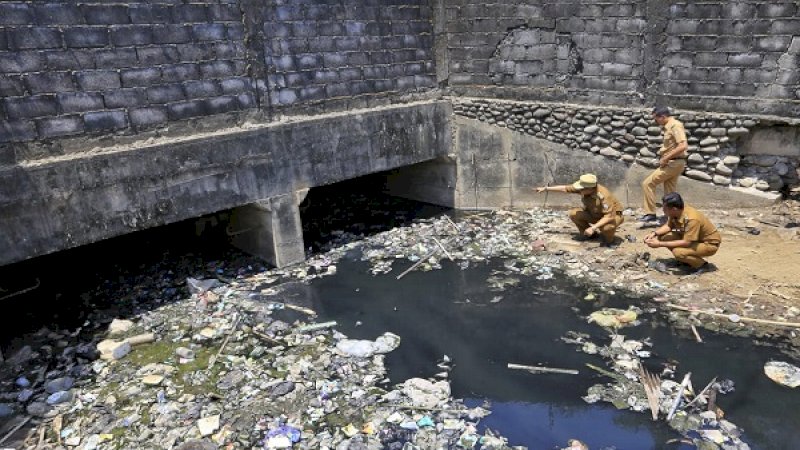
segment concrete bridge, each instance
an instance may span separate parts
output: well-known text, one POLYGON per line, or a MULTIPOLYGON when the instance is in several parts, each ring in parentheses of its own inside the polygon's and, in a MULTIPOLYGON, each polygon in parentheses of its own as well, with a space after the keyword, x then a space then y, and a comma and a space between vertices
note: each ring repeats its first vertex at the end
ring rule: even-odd
MULTIPOLYGON (((301 260, 304 253, 297 206, 308 189, 374 173, 386 173, 386 187, 393 193, 457 208, 541 205, 531 187, 569 181, 584 171, 594 171, 632 207, 639 206, 639 182, 653 164, 652 150, 661 138, 648 120, 648 109, 657 102, 673 105, 689 127, 692 158, 681 188, 694 203, 710 206, 760 206, 776 200, 778 192, 798 185, 800 92, 800 14, 794 2, 709 1, 699 5, 643 0, 603 4, 530 0, 491 9, 479 2, 442 0, 317 3, 238 0, 183 3, 145 0, 116 3, 88 0, 84 2, 0 2, 0 266, 135 231, 225 210, 232 210, 234 243, 280 266, 301 260)), ((570 198, 550 195, 548 206, 571 204, 570 198)))

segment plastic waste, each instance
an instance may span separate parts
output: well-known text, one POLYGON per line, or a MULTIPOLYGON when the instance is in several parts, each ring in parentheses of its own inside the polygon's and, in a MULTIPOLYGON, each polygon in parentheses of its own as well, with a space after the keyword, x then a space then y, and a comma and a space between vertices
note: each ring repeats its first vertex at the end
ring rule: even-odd
POLYGON ((593 322, 603 327, 610 328, 617 328, 636 321, 638 314, 632 310, 623 310, 612 308, 607 308, 602 310, 591 313, 588 320, 589 324, 593 322))
POLYGON ((399 346, 401 338, 395 334, 387 332, 380 336, 375 341, 363 340, 357 340, 345 339, 338 342, 336 346, 337 351, 344 356, 359 357, 365 358, 373 356, 375 354, 380 354, 387 353, 395 349, 399 346))
POLYGON ((435 424, 432 419, 428 416, 423 416, 422 418, 417 421, 417 423, 418 427, 422 428, 427 427, 431 427, 435 426, 435 424))
POLYGON ((770 361, 765 364, 764 369, 765 374, 772 380, 777 383, 792 388, 800 387, 800 368, 797 367, 785 362, 777 361, 770 361))
POLYGON ((196 294, 202 293, 212 289, 221 285, 220 281, 216 279, 196 279, 189 276, 186 280, 187 287, 191 293, 196 294))
POLYGON ((274 445, 283 443, 288 440, 290 446, 294 443, 299 442, 301 438, 301 430, 288 425, 283 425, 271 430, 267 434, 267 443, 265 444, 265 448, 288 448, 286 447, 281 447, 269 446, 270 442, 274 445))

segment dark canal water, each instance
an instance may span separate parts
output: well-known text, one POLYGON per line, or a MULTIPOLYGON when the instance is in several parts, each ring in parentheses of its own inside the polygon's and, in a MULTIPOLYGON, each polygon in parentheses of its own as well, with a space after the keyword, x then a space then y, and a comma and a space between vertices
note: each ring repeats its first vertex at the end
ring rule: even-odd
MULTIPOLYGON (((608 403, 586 404, 581 398, 592 384, 610 381, 585 367, 586 362, 604 366, 601 356, 584 354, 558 339, 570 330, 590 334, 593 341, 601 345, 608 341, 608 334, 598 326, 586 323, 585 316, 601 306, 581 300, 588 290, 561 276, 547 281, 524 277, 520 284, 500 293, 489 290, 486 280, 494 270, 503 270, 500 260, 463 269, 446 262, 439 271, 412 273, 397 281, 395 277, 404 266, 387 275, 371 276, 367 264, 354 255, 339 264, 338 275, 314 281, 308 292, 322 320, 337 320, 341 331, 354 338, 373 339, 387 330, 402 336, 402 345, 386 357, 391 379, 398 382, 411 377, 429 377, 442 370, 435 366, 445 353, 456 362, 451 377, 453 396, 464 398, 471 407, 490 399, 493 413, 480 423, 508 437, 511 445, 525 445, 532 449, 560 448, 571 438, 581 439, 593 449, 610 448, 619 449, 694 448, 665 442, 678 436, 662 422, 651 422, 649 414, 617 410, 608 403), (505 368, 508 362, 581 370, 579 375, 534 375, 505 368), (496 295, 504 295, 498 303, 490 302, 496 295)), ((703 345, 671 329, 654 315, 645 314, 641 325, 621 332, 634 339, 651 338, 654 357, 647 361, 656 368, 660 361, 677 360, 679 377, 689 370, 698 390, 715 376, 734 380, 736 391, 717 399, 727 418, 745 430, 745 440, 754 449, 800 449, 800 392, 774 384, 763 373, 763 363, 782 356, 772 349, 756 346, 749 340, 705 333, 703 345)), ((623 307, 641 300, 622 296, 600 297, 603 306, 623 307)))

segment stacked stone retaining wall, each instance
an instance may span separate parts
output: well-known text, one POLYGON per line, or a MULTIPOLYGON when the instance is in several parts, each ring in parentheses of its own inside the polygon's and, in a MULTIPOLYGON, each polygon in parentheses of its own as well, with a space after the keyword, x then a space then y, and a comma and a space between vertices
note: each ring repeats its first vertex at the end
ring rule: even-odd
MULTIPOLYGON (((658 167, 657 153, 663 141, 662 129, 654 123, 649 109, 600 108, 569 104, 497 101, 482 99, 456 99, 453 109, 455 114, 474 119, 565 145, 576 152, 591 152, 611 159, 652 168, 658 167)), ((687 166, 683 175, 693 179, 722 186, 737 186, 765 191, 778 191, 798 184, 800 161, 800 155, 746 154, 744 143, 754 129, 779 125, 786 126, 789 122, 774 118, 677 111, 674 115, 686 126, 689 148, 687 166)))

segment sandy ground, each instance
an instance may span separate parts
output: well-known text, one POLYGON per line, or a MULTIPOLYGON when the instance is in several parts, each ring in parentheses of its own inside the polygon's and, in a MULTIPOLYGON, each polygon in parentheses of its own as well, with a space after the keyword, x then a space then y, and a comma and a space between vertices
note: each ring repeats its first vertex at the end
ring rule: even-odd
POLYGON ((677 303, 687 307, 727 314, 737 314, 743 317, 794 323, 798 326, 772 327, 777 333, 800 341, 800 201, 784 201, 770 210, 704 211, 721 232, 723 242, 718 253, 708 259, 717 267, 715 271, 693 276, 678 268, 669 273, 661 273, 647 267, 640 256, 650 252, 650 260, 668 261, 673 257, 667 249, 651 249, 643 243, 643 238, 652 229, 643 227, 632 217, 626 217, 626 222, 620 228, 617 235, 622 238, 634 237, 635 243, 626 239, 617 249, 600 248, 596 242, 576 242, 571 238, 577 233, 566 218, 562 229, 552 235, 551 247, 560 248, 583 255, 588 260, 595 258, 599 266, 606 267, 606 276, 636 280, 647 279, 663 285, 670 294, 665 302, 677 303), (633 268, 629 266, 615 275, 614 260, 636 261, 633 268))

